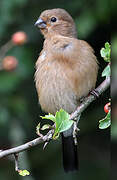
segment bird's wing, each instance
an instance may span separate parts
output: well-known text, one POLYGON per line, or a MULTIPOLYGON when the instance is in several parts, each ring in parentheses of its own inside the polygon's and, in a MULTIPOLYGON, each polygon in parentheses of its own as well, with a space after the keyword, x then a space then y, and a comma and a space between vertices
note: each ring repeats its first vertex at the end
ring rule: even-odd
POLYGON ((90 45, 86 42, 82 40, 74 39, 76 38, 71 38, 60 36, 56 36, 52 38, 51 43, 48 43, 49 45, 48 49, 49 48, 52 55, 52 59, 54 59, 59 62, 57 63, 62 63, 62 66, 63 70, 71 84, 72 89, 73 89, 75 94, 77 95, 78 99, 82 97, 82 96, 86 96, 90 90, 92 90, 95 86, 97 76, 98 68, 96 56, 95 57, 94 52, 90 45))

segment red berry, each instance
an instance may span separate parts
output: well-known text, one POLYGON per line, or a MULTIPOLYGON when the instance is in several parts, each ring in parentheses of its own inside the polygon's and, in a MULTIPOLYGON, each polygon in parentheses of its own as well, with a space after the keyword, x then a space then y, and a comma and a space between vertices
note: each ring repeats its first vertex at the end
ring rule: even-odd
POLYGON ((9 71, 13 70, 17 67, 18 63, 18 60, 13 56, 7 56, 3 59, 2 64, 2 68, 7 71, 9 71))
POLYGON ((24 44, 27 40, 27 36, 25 32, 20 31, 15 33, 12 35, 12 42, 16 45, 20 45, 24 44))
POLYGON ((108 103, 104 106, 104 109, 105 113, 108 113, 110 109, 110 102, 108 103))

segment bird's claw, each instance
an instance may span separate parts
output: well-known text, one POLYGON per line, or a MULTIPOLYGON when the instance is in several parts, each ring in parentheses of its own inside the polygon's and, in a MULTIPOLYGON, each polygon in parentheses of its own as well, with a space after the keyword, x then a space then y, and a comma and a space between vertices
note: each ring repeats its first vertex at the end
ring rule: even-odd
POLYGON ((99 98, 99 92, 98 91, 94 89, 95 90, 93 90, 89 93, 95 97, 95 98, 99 98))

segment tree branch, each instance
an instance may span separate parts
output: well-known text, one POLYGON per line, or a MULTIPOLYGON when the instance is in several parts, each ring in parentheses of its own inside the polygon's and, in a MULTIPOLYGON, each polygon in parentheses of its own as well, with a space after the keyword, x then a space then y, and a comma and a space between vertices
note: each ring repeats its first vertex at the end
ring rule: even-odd
MULTIPOLYGON (((77 107, 76 111, 71 114, 70 119, 74 119, 75 118, 80 114, 88 107, 90 103, 96 99, 96 97, 95 96, 90 94, 89 96, 85 98, 81 104, 77 107)), ((110 86, 110 77, 108 77, 94 90, 99 93, 97 94, 100 95, 110 86)))
POLYGON ((45 136, 37 138, 33 140, 22 145, 18 146, 17 147, 6 150, 1 150, 0 153, 0 158, 2 158, 9 155, 14 154, 16 154, 31 148, 45 142, 50 141, 48 140, 52 139, 53 132, 51 129, 45 136))
MULTIPOLYGON (((17 147, 6 150, 1 150, 0 153, 0 158, 2 158, 9 155, 14 154, 16 154, 29 149, 32 147, 36 146, 42 143, 47 142, 52 139, 53 131, 54 130, 50 130, 46 135, 35 139, 22 145, 18 146, 17 147)), ((96 99, 94 95, 89 95, 89 96, 84 99, 84 100, 76 110, 76 111, 71 114, 70 119, 74 119, 75 118, 80 114, 88 107, 90 103, 96 99)), ((95 89, 98 93, 100 95, 109 87, 110 83, 110 77, 107 78, 95 89)))

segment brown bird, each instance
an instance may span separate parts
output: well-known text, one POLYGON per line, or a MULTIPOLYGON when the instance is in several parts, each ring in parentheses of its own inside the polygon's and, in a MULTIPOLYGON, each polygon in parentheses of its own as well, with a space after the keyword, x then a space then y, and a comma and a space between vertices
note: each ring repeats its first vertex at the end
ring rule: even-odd
MULTIPOLYGON (((36 87, 39 99, 39 101, 43 111, 54 114, 62 108, 69 113, 71 113, 76 110, 77 107, 80 103, 80 99, 88 94, 95 87, 97 76, 98 69, 97 60, 93 50, 90 45, 86 42, 82 40, 77 39, 77 33, 75 24, 71 16, 63 9, 56 9, 46 10, 42 12, 39 18, 36 22, 35 25, 39 27, 45 39, 44 43, 43 48, 38 59, 36 63, 36 70, 35 77, 36 87)), ((64 132, 62 136, 63 154, 63 165, 66 172, 75 170, 78 168, 77 153, 77 147, 74 142, 73 133, 73 126, 70 129, 64 132)))

